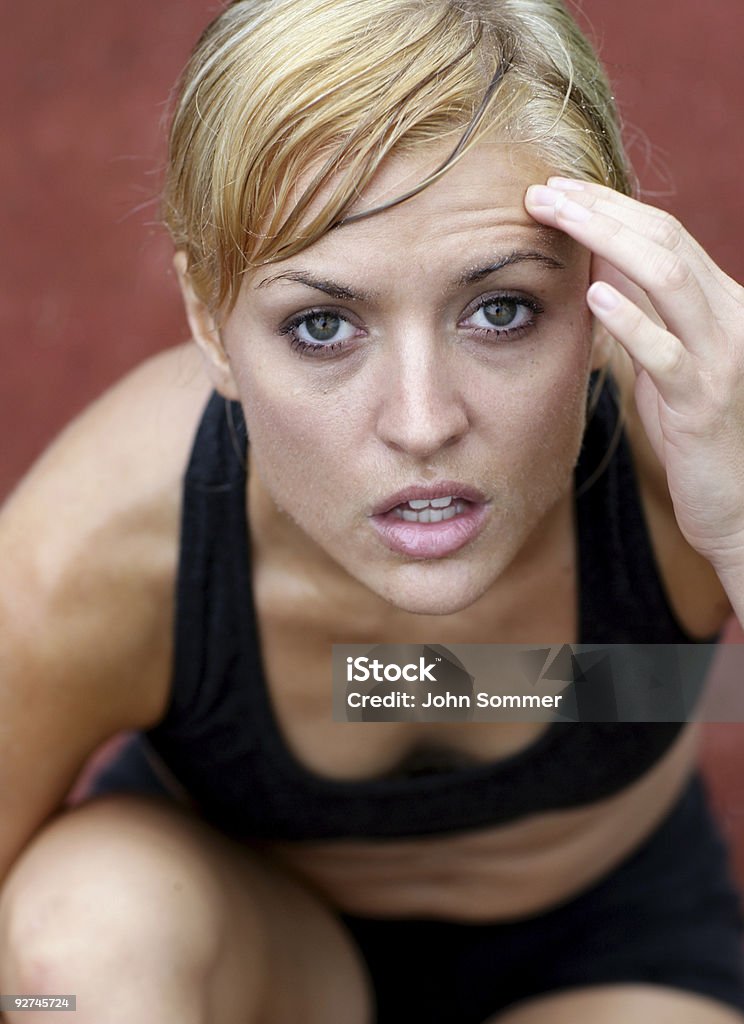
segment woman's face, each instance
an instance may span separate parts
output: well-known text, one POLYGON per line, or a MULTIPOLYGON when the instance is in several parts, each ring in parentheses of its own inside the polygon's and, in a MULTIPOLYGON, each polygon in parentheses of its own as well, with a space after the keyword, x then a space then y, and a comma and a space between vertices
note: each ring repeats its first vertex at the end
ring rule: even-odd
MULTIPOLYGON (((549 518, 570 486, 583 430, 586 389, 591 362, 591 321, 584 297, 589 277, 589 254, 565 235, 536 224, 523 208, 527 185, 544 181, 551 170, 526 149, 482 142, 436 183, 400 206, 334 230, 298 255, 249 275, 221 334, 249 429, 251 485, 260 489, 281 530, 394 605, 413 613, 448 614, 468 606, 487 591, 549 518)), ((434 168, 447 152, 433 147, 420 155, 393 158, 384 166, 352 212, 365 210, 401 194, 434 168)))

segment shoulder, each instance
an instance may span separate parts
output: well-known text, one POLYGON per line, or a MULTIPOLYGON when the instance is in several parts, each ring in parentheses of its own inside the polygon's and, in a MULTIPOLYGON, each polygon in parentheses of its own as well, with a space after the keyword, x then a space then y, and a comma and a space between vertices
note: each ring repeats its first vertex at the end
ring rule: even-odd
POLYGON ((110 716, 110 729, 146 727, 158 719, 165 704, 170 665, 170 639, 177 558, 182 477, 196 428, 211 389, 195 348, 183 346, 161 353, 135 369, 71 422, 26 475, 0 511, 0 561, 3 565, 0 595, 6 650, 15 665, 23 667, 23 685, 33 678, 40 689, 96 697, 97 714, 110 716))
POLYGON ((634 371, 629 358, 619 347, 612 363, 612 374, 617 383, 624 412, 624 427, 633 458, 643 510, 662 581, 669 601, 681 625, 695 638, 706 638, 719 630, 732 613, 730 602, 712 566, 688 544, 678 527, 667 485, 666 473, 649 442, 634 401, 634 371))

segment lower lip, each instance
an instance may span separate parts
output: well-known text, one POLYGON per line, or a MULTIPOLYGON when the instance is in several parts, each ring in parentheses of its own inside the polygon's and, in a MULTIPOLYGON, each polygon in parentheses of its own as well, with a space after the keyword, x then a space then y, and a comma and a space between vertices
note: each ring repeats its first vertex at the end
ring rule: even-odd
POLYGON ((453 518, 435 523, 420 523, 403 520, 391 512, 371 517, 370 522, 385 544, 395 552, 419 559, 435 559, 447 557, 475 539, 484 527, 487 516, 487 504, 469 504, 466 510, 453 518))

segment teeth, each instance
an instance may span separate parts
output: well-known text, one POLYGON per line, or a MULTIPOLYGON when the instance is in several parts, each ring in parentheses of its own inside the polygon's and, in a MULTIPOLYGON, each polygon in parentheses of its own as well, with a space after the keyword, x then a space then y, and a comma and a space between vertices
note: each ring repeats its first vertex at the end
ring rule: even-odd
POLYGON ((419 511, 415 511, 404 506, 396 508, 394 511, 397 517, 409 522, 428 523, 434 523, 453 518, 457 515, 462 513, 465 509, 465 504, 457 500, 454 505, 451 505, 445 508, 432 508, 426 507, 419 511))
POLYGON ((445 497, 428 500, 429 499, 419 499, 411 500, 407 503, 413 510, 420 511, 430 506, 437 509, 441 508, 445 508, 449 506, 453 500, 452 496, 445 497))

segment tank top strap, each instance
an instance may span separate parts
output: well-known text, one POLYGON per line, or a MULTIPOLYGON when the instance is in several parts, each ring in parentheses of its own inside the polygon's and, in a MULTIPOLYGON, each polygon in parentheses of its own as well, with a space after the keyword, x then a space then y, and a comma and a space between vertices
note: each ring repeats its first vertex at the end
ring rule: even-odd
POLYGON ((237 485, 244 486, 247 463, 247 431, 240 402, 227 400, 214 390, 209 398, 198 427, 191 450, 184 482, 187 489, 213 491, 222 489, 233 490, 237 485))
POLYGON ((240 620, 232 596, 242 590, 244 566, 238 563, 235 553, 247 548, 247 528, 245 501, 246 429, 240 405, 212 392, 196 432, 184 478, 174 628, 174 652, 169 706, 164 721, 177 728, 180 721, 194 722, 200 715, 209 716, 213 699, 239 648, 240 620))

